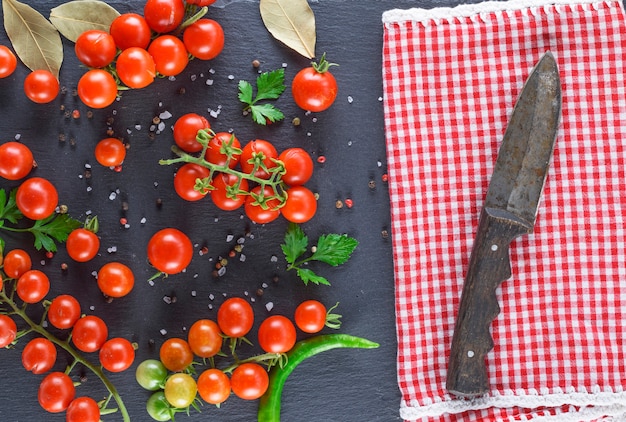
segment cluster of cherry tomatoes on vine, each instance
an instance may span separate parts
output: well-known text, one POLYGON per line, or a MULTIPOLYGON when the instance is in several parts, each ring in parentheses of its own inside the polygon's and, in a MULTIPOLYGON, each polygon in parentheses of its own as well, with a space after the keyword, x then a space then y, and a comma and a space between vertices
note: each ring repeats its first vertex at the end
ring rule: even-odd
POLYGON ((176 172, 174 178, 174 188, 179 196, 188 201, 198 201, 209 195, 217 207, 226 211, 233 211, 243 206, 246 214, 252 221, 261 224, 270 222, 282 215, 289 221, 296 223, 304 223, 313 217, 317 209, 317 199, 315 194, 303 185, 312 177, 314 167, 312 158, 304 149, 296 147, 286 149, 279 154, 274 145, 269 141, 261 139, 252 140, 242 147, 238 138, 231 132, 213 132, 206 118, 196 113, 188 113, 178 118, 173 127, 173 137, 178 150, 179 159, 161 161, 167 164, 184 163, 176 172))
POLYGON ((264 319, 259 326, 257 336, 260 347, 266 353, 241 360, 234 349, 243 342, 249 342, 245 337, 251 332, 254 322, 253 308, 247 300, 235 296, 224 301, 219 307, 216 320, 200 319, 194 322, 188 332, 187 339, 177 337, 169 338, 160 345, 159 359, 148 359, 137 365, 136 380, 145 389, 153 392, 146 405, 149 416, 158 421, 169 421, 176 412, 186 412, 190 406, 197 407, 197 395, 207 404, 219 405, 228 399, 232 394, 244 400, 254 400, 260 398, 267 391, 269 384, 268 369, 276 365, 280 365, 285 353, 289 352, 296 343, 297 332, 296 325, 303 333, 317 333, 325 327, 339 328, 338 315, 332 313, 320 301, 310 300, 301 303, 296 309, 293 320, 281 315, 271 315, 264 319), (229 366, 222 368, 216 367, 216 358, 227 358, 222 351, 224 343, 228 343, 232 359, 229 366), (196 367, 200 364, 193 362, 196 357, 210 363, 210 367, 197 374, 196 367))
POLYGON ((79 301, 72 295, 62 294, 49 301, 44 300, 50 289, 50 282, 46 274, 39 270, 31 269, 32 262, 28 253, 20 249, 13 249, 3 257, 0 284, 0 301, 5 309, 5 313, 0 314, 0 347, 10 346, 21 337, 33 332, 37 335, 24 346, 22 353, 22 363, 25 369, 37 375, 47 374, 41 381, 38 392, 38 401, 42 408, 51 413, 66 412, 67 422, 96 422, 100 420, 101 409, 107 405, 97 403, 94 399, 86 396, 76 398, 76 388, 70 374, 75 364, 83 364, 93 371, 101 378, 105 377, 102 370, 90 363, 80 352, 88 354, 97 352, 101 367, 110 372, 120 372, 126 370, 133 364, 135 356, 135 345, 125 338, 119 337, 109 338, 107 325, 100 317, 93 315, 82 315, 79 301), (44 303, 45 310, 44 317, 53 328, 61 332, 60 336, 71 338, 67 340, 62 339, 44 328, 44 323, 37 324, 26 314, 26 304, 44 303), (62 348, 73 356, 73 362, 64 372, 52 371, 57 361, 57 348, 62 348), (10 314, 19 315, 28 325, 25 330, 18 332, 16 323, 10 314), (19 306, 14 297, 15 293, 24 306, 19 306), (6 286, 10 282, 12 287, 6 286))

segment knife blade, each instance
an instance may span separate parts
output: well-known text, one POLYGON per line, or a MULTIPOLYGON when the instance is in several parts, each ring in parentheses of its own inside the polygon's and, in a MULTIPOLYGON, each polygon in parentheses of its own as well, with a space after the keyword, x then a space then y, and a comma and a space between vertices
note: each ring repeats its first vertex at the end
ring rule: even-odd
POLYGON ((490 330, 491 321, 501 312, 495 292, 499 284, 512 276, 509 252, 510 244, 516 237, 533 232, 539 204, 549 167, 558 128, 561 111, 561 86, 557 64, 552 54, 547 51, 532 70, 522 89, 511 116, 500 147, 479 221, 462 292, 452 340, 446 382, 448 393, 463 397, 475 397, 490 392, 485 357, 494 345, 490 330))

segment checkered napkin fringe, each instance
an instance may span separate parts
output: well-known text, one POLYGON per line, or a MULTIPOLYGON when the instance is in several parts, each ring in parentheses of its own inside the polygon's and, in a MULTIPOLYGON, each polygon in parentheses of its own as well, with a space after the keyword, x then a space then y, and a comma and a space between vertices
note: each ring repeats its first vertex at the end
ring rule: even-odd
POLYGON ((544 3, 516 0, 465 5, 454 8, 391 10, 384 13, 383 74, 386 135, 395 273, 398 350, 398 381, 402 396, 400 414, 405 420, 482 421, 626 419, 626 118, 626 26, 623 5, 618 1, 595 2, 575 0, 544 3), (491 393, 473 400, 454 398, 444 390, 450 344, 461 291, 480 212, 504 130, 524 82, 536 62, 549 49, 559 64, 563 93, 562 121, 534 233, 515 239, 510 248, 513 277, 497 289, 501 312, 491 326, 495 347, 486 357, 491 393))

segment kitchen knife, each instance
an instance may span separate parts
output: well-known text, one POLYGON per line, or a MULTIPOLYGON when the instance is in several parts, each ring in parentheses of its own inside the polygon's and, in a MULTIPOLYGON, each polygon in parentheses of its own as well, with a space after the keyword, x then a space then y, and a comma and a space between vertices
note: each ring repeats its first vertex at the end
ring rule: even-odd
POLYGON ((539 202, 545 182, 556 136, 561 110, 561 87, 556 61, 551 53, 547 51, 536 65, 530 74, 517 101, 502 141, 480 218, 462 293, 451 346, 446 387, 449 393, 464 397, 475 397, 490 392, 485 357, 494 345, 490 330, 491 323, 500 310, 496 294, 497 285, 511 276, 509 249, 510 243, 517 237, 533 231, 539 202))

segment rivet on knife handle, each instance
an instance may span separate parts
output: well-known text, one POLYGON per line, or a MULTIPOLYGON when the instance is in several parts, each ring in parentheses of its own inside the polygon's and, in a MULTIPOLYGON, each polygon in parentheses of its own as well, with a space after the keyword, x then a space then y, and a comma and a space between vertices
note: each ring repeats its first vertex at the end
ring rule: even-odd
POLYGON ((500 311, 496 295, 498 285, 511 276, 509 245, 514 238, 533 231, 539 202, 545 182, 558 128, 561 110, 561 86, 556 61, 551 53, 547 52, 532 70, 524 86, 513 111, 500 148, 481 215, 464 284, 451 347, 446 388, 452 394, 469 398, 490 392, 485 357, 494 345, 489 326, 500 311))

